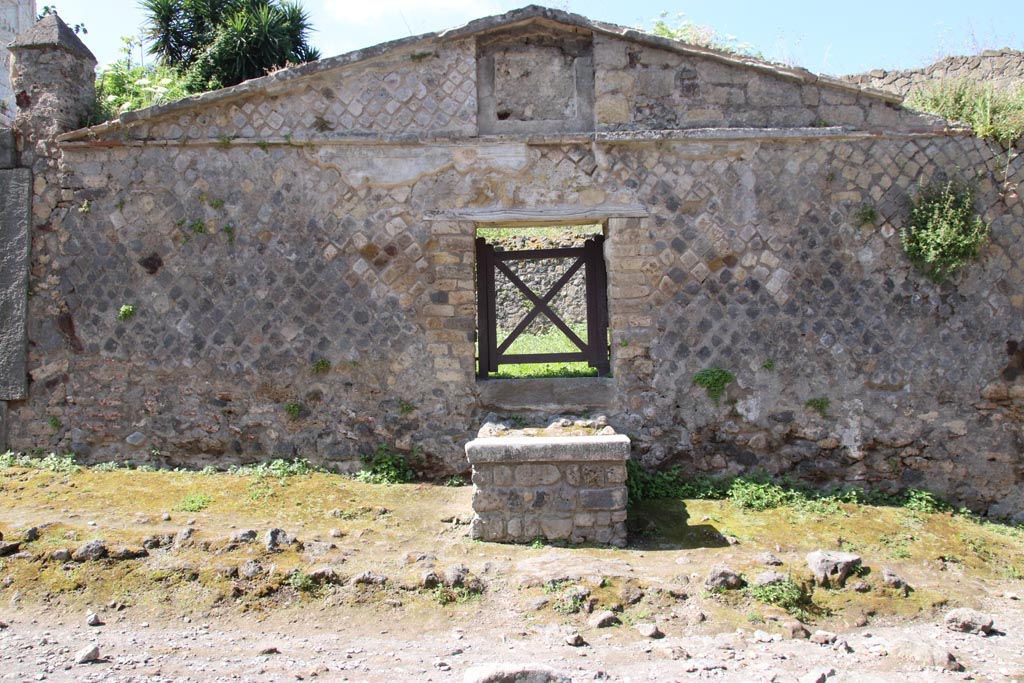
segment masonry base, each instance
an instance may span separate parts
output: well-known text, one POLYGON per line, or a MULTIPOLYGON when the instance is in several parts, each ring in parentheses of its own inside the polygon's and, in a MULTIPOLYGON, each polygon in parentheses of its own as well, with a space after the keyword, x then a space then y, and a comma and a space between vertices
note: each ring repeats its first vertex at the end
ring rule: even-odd
POLYGON ((471 529, 472 537, 479 540, 505 542, 528 542, 537 538, 566 541, 571 544, 592 543, 623 547, 626 543, 626 462, 629 458, 630 440, 622 434, 566 437, 539 437, 519 436, 478 438, 466 445, 466 454, 473 468, 473 506, 475 514, 471 529))

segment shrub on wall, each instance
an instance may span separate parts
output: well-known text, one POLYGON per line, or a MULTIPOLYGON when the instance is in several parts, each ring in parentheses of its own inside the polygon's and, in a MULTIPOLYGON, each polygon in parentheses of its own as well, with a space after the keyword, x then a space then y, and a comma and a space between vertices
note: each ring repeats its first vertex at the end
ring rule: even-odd
POLYGON ((1024 135, 1024 88, 1013 90, 995 89, 990 85, 965 79, 948 79, 911 91, 906 100, 906 106, 971 125, 978 136, 994 138, 1004 145, 1009 146, 1024 135))
POLYGON ((908 225, 901 230, 902 247, 911 262, 930 279, 938 284, 944 282, 969 261, 978 257, 982 246, 988 239, 989 227, 974 210, 974 193, 967 187, 950 181, 942 185, 923 187, 914 198, 908 225))

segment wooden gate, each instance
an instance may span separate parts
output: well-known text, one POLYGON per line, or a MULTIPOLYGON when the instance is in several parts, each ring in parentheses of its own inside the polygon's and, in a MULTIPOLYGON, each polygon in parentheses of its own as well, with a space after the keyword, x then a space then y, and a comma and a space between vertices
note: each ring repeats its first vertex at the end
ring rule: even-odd
POLYGON ((478 377, 485 378, 504 364, 586 361, 602 377, 610 372, 608 339, 607 281, 602 249, 604 236, 594 236, 581 247, 506 251, 498 251, 483 238, 476 239, 478 310, 478 377), (506 353, 514 342, 539 315, 543 315, 577 347, 578 351, 566 353, 506 353), (587 340, 583 341, 550 306, 553 299, 582 267, 585 274, 587 340), (498 324, 514 322, 497 320, 496 307, 497 298, 495 276, 499 271, 533 306, 502 342, 498 343, 498 324), (536 260, 563 259, 570 262, 568 269, 543 296, 536 293, 506 264, 511 261, 536 260))

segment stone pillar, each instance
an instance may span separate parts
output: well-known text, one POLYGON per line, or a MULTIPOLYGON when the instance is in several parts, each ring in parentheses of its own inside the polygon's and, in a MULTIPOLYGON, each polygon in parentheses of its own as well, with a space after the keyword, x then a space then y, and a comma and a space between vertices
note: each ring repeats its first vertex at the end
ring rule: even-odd
POLYGON ((15 37, 35 23, 36 19, 36 0, 0 0, 0 124, 10 125, 14 117, 16 108, 9 77, 10 59, 10 54, 6 47, 15 37))
POLYGON ((11 129, 1 128, 0 133, 0 453, 7 449, 7 401, 24 399, 27 388, 27 361, 26 320, 28 271, 29 266, 31 197, 32 176, 29 170, 15 168, 14 140, 11 129))
POLYGON ((11 81, 18 109, 14 127, 19 137, 20 165, 31 169, 36 176, 33 207, 34 223, 40 225, 46 224, 61 198, 59 167, 59 150, 55 138, 61 134, 81 127, 91 111, 95 100, 95 75, 96 59, 74 32, 55 13, 47 16, 18 36, 10 46, 12 56, 11 81))

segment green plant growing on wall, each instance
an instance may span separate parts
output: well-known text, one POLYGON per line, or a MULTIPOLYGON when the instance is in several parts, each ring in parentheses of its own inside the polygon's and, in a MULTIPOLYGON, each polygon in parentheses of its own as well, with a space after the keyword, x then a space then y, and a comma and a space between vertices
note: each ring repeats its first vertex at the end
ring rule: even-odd
POLYGON ((330 372, 332 366, 330 361, 323 358, 321 358, 314 361, 311 366, 313 374, 326 374, 330 372))
POLYGON ((776 366, 776 361, 772 358, 769 357, 762 363, 761 368, 765 370, 770 371, 774 370, 776 366))
POLYGON ((410 482, 415 474, 412 463, 419 460, 419 450, 415 448, 408 457, 404 453, 397 452, 385 444, 380 444, 373 454, 360 457, 365 468, 356 474, 356 480, 366 483, 377 484, 398 484, 410 482))
POLYGON ((875 207, 867 203, 860 206, 854 213, 854 217, 859 227, 862 227, 876 224, 878 220, 878 213, 875 207))
POLYGON ((942 185, 933 185, 922 188, 912 200, 912 207, 908 225, 901 230, 902 248, 914 266, 933 282, 940 284, 946 281, 968 262, 978 257, 981 249, 989 237, 989 227, 974 210, 974 194, 969 187, 950 181, 942 185))
POLYGON ((827 417, 830 404, 830 400, 826 397, 814 397, 806 401, 804 405, 808 408, 817 412, 823 418, 827 417))
POLYGON ((79 206, 78 212, 84 214, 89 214, 91 211, 91 206, 90 202, 87 198, 82 204, 80 208, 79 206))
POLYGON ((205 223, 201 220, 197 219, 189 224, 188 229, 195 235, 206 234, 206 228, 205 223))
POLYGON ((413 404, 404 400, 399 400, 399 411, 402 416, 405 416, 410 414, 416 410, 416 406, 413 404))
POLYGON ((50 416, 47 421, 51 429, 55 432, 59 432, 63 426, 60 420, 55 416, 50 416))
POLYGON ((291 401, 285 404, 283 409, 290 419, 296 420, 300 418, 305 410, 305 406, 300 402, 291 401))
POLYGON ((130 319, 135 315, 137 311, 137 306, 129 304, 125 304, 120 307, 118 313, 118 319, 122 321, 126 321, 130 319))
POLYGON ((735 377, 732 373, 717 366, 711 366, 697 373, 693 377, 693 384, 703 387, 706 391, 708 395, 716 405, 718 405, 727 385, 735 381, 735 377))
POLYGON ((229 244, 234 244, 236 236, 235 228, 230 224, 226 224, 220 229, 227 237, 229 244))

